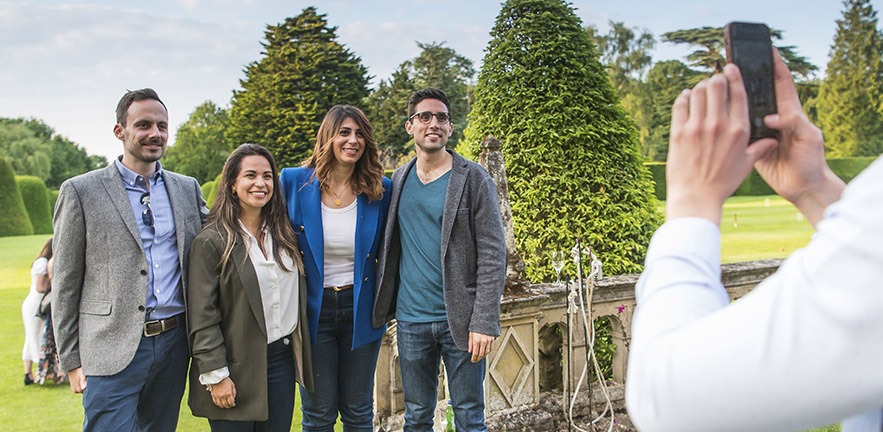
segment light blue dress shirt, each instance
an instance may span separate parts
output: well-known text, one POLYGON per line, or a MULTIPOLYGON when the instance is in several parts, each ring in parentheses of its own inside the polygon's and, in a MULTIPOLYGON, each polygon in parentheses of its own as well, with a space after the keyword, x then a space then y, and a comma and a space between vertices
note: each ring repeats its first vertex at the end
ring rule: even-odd
POLYGON ((164 183, 162 165, 157 161, 157 171, 147 179, 127 168, 118 159, 114 162, 121 175, 140 235, 142 245, 148 264, 148 284, 146 296, 146 303, 149 319, 164 319, 185 312, 180 261, 178 251, 174 217, 168 193, 164 183), (146 193, 149 199, 142 200, 146 193), (152 225, 148 224, 148 219, 152 219, 152 225))

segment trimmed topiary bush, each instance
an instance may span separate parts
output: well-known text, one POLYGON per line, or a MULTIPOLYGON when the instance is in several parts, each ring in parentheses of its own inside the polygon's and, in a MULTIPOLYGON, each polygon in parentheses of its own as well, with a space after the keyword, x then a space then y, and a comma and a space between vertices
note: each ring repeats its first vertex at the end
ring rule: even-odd
POLYGON ((831 158, 827 159, 829 167, 843 180, 848 183, 872 163, 878 157, 856 157, 852 158, 831 158))
MULTIPOLYGON (((579 235, 584 245, 591 246, 604 264, 605 274, 640 272, 651 235, 661 222, 650 173, 643 163, 635 125, 623 108, 602 64, 596 49, 571 6, 563 0, 508 0, 502 7, 494 26, 474 94, 474 101, 465 135, 474 153, 486 135, 493 135, 503 143, 516 243, 527 264, 526 277, 533 282, 553 279, 555 274, 549 263, 549 251, 570 250, 579 235)), ((574 276, 571 262, 564 272, 574 276)))
POLYGON ((204 193, 204 199, 206 200, 207 206, 210 210, 213 205, 217 197, 221 175, 222 174, 218 174, 218 176, 214 180, 210 182, 213 185, 209 189, 207 194, 204 193))
MULTIPOLYGON (((856 157, 854 158, 831 158, 827 159, 828 165, 836 175, 848 183, 872 163, 877 158, 873 157, 856 157)), ((765 182, 756 170, 753 170, 734 193, 733 196, 759 196, 776 194, 771 187, 765 182)), ((655 188, 655 194, 658 199, 664 201, 666 197, 665 168, 665 163, 655 162, 645 163, 650 170, 656 183, 655 188)))
POLYGON ((44 183, 40 178, 33 176, 14 176, 19 190, 33 228, 34 234, 50 234, 53 232, 52 219, 52 211, 50 207, 48 196, 48 191, 44 183))
POLYGON ((3 157, 0 157, 0 237, 11 236, 32 235, 34 231, 18 187, 15 180, 15 176, 11 166, 3 157))
POLYGON ((56 188, 55 190, 47 190, 47 194, 49 202, 50 214, 50 215, 54 215, 54 211, 55 205, 57 201, 59 192, 56 188))

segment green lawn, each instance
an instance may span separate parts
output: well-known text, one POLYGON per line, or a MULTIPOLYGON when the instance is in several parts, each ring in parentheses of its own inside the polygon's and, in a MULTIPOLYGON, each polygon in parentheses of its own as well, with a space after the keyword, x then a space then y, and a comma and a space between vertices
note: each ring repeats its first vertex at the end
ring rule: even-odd
MULTIPOLYGON (((26 295, 30 281, 29 272, 31 263, 48 236, 0 237, 0 348, 0 360, 4 366, 0 375, 0 398, 3 402, 0 411, 0 430, 21 431, 73 431, 81 429, 83 418, 80 396, 71 393, 67 384, 56 386, 23 386, 20 355, 23 342, 23 332, 20 315, 21 303, 26 295)), ((783 258, 807 243, 812 233, 812 228, 808 223, 798 218, 796 208, 778 197, 735 197, 727 201, 721 226, 723 263, 772 258, 783 258)), ((191 416, 184 394, 178 427, 179 431, 208 431, 207 420, 191 416)), ((294 431, 300 431, 300 408, 295 410, 294 431)), ((839 426, 830 426, 813 432, 838 432, 839 426)), ((343 430, 339 422, 335 430, 343 430)))
POLYGON ((756 260, 770 258, 785 258, 793 251, 806 245, 814 230, 792 204, 777 196, 768 197, 735 197, 728 199, 724 207, 721 225, 721 238, 722 262, 726 263, 756 260))
MULTIPOLYGON (((83 415, 80 395, 73 394, 66 383, 56 386, 38 385, 24 386, 21 353, 24 338, 21 317, 21 304, 27 294, 30 283, 30 265, 44 243, 51 236, 45 235, 0 238, 0 348, 0 364, 4 365, 0 370, 0 424, 0 431, 74 431, 82 429, 83 415)), ((209 431, 207 420, 192 416, 186 401, 186 392, 182 401, 178 427, 178 431, 209 431)), ((298 397, 292 431, 300 431, 301 418, 298 397)), ((338 423, 335 430, 342 431, 342 426, 338 423)))

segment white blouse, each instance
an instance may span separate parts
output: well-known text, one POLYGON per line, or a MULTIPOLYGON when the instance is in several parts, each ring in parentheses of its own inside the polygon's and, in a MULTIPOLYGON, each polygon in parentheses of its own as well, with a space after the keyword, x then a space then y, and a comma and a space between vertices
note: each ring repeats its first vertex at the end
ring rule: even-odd
MULTIPOLYGON (((260 290, 265 322, 267 331, 267 339, 268 345, 294 332, 298 324, 299 302, 299 277, 297 268, 289 256, 283 250, 281 254, 285 265, 291 271, 285 271, 276 261, 272 253, 273 247, 272 237, 264 228, 264 249, 269 255, 265 258, 259 246, 257 240, 240 221, 240 225, 245 233, 243 240, 256 273, 260 290)), ((199 380, 202 385, 217 384, 229 375, 228 366, 219 369, 199 374, 199 380)))
POLYGON ((357 199, 351 204, 345 208, 337 209, 330 208, 321 204, 324 245, 324 287, 348 285, 354 283, 354 268, 355 236, 357 212, 357 199))

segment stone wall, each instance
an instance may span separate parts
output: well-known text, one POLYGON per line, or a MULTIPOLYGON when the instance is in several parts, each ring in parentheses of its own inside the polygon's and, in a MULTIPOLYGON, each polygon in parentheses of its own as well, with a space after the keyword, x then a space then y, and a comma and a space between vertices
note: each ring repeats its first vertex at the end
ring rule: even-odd
MULTIPOLYGON (((560 430, 564 421, 565 395, 574 393, 586 362, 586 338, 582 322, 572 315, 568 321, 567 300, 574 287, 540 284, 526 286, 523 292, 505 295, 501 305, 502 335, 495 340, 493 352, 487 357, 487 373, 485 384, 487 418, 490 430, 560 430)), ((614 408, 623 410, 623 385, 626 377, 632 315, 635 308, 634 288, 638 275, 606 277, 597 282, 591 293, 591 320, 605 319, 610 321, 616 350, 613 360, 613 381, 608 384, 614 408)), ((376 374, 375 400, 378 426, 381 431, 401 430, 404 409, 396 350, 395 327, 394 323, 384 337, 376 374)), ((732 299, 742 297, 779 267, 781 259, 722 265, 722 280, 732 299)), ((599 387, 593 386, 590 410, 588 391, 583 380, 575 413, 586 418, 602 410, 606 401, 599 387)), ((447 401, 443 367, 440 371, 437 425, 441 425, 447 401)), ((589 292, 585 290, 581 307, 588 301, 589 292)))

